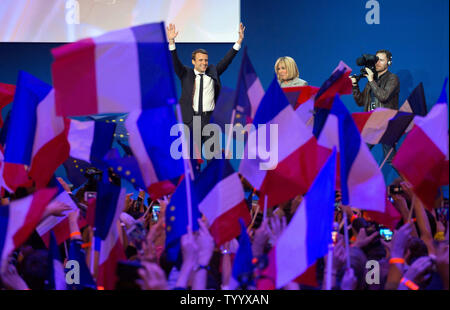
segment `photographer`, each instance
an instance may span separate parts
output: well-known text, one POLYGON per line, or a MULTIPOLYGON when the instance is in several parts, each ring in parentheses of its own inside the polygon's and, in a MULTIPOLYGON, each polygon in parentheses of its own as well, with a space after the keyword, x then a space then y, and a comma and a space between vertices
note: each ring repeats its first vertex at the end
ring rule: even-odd
MULTIPOLYGON (((371 61, 372 59, 368 57, 369 61, 367 61, 365 56, 372 56, 370 55, 364 55, 363 58, 366 62, 364 70, 367 73, 363 75, 369 80, 361 94, 358 83, 358 79, 354 76, 350 76, 353 87, 353 97, 358 106, 364 106, 364 111, 368 112, 380 107, 398 110, 398 106, 400 87, 400 83, 397 75, 388 71, 388 67, 392 64, 392 55, 390 51, 386 50, 379 50, 376 54, 377 60, 371 61), (375 68, 375 72, 371 70, 375 68)), ((392 147, 382 144, 384 158, 386 157, 392 147)), ((395 154, 395 146, 394 151, 389 157, 387 162, 391 163, 392 159, 395 154)), ((358 59, 357 64, 361 64, 358 59)))
POLYGON ((361 94, 357 79, 353 76, 350 77, 353 87, 353 95, 356 103, 360 106, 364 106, 364 111, 368 112, 380 107, 383 107, 397 110, 399 97, 400 85, 397 75, 391 73, 388 69, 392 62, 392 54, 387 50, 381 50, 376 53, 378 60, 375 64, 376 73, 367 66, 364 68, 366 72, 365 76, 369 80, 361 94))

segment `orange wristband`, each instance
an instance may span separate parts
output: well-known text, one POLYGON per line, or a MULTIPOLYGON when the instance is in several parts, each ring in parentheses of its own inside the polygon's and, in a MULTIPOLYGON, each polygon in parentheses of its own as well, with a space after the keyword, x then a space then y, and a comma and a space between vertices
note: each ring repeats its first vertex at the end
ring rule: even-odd
POLYGON ((350 223, 351 223, 356 219, 359 217, 356 215, 352 215, 351 220, 350 218, 350 223))
POLYGON ((402 258, 392 258, 389 260, 389 264, 404 264, 405 262, 406 261, 402 258))
POLYGON ((72 232, 70 235, 70 238, 77 236, 81 236, 81 235, 80 231, 74 231, 76 232, 72 232))
POLYGON ((407 279, 404 277, 402 277, 401 281, 399 282, 406 285, 409 289, 414 290, 419 290, 419 286, 412 281, 407 279))
POLYGON ((84 243, 81 245, 81 249, 82 247, 83 249, 89 247, 91 247, 92 243, 90 242, 86 243, 84 243))

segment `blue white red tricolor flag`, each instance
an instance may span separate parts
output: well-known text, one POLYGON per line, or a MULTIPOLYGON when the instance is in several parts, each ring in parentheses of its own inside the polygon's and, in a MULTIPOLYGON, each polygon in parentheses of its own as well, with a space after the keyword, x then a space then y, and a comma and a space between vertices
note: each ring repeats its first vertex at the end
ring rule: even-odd
POLYGON ((327 254, 328 250, 328 246, 332 241, 332 230, 334 214, 336 159, 336 151, 334 151, 318 175, 286 229, 285 229, 268 255, 269 263, 267 267, 263 272, 263 275, 273 280, 274 286, 278 289, 293 281, 302 274, 320 258, 327 254))
POLYGON ((195 181, 195 187, 199 204, 199 210, 208 220, 210 227, 210 232, 214 239, 217 246, 233 239, 239 235, 241 230, 239 219, 241 218, 246 226, 251 222, 251 217, 246 203, 241 180, 230 164, 227 159, 215 159, 210 162, 206 168, 195 181))
POLYGON ((447 79, 446 79, 439 99, 430 111, 425 117, 416 116, 414 120, 414 126, 407 136, 393 160, 392 164, 406 180, 410 182, 415 193, 427 208, 433 208, 438 189, 441 186, 449 184, 449 151, 448 120, 448 104, 446 91, 447 79))
POLYGON ((176 103, 176 90, 174 80, 174 72, 163 23, 154 23, 113 31, 97 37, 82 40, 53 49, 54 61, 52 65, 52 73, 55 91, 55 97, 58 115, 72 116, 107 113, 122 113, 176 103))
POLYGON ((0 207, 0 264, 3 268, 5 264, 5 261, 12 251, 24 243, 31 234, 40 220, 48 204, 54 196, 57 190, 55 189, 42 189, 33 194, 21 199, 12 201, 9 205, 0 207))
POLYGON ((349 112, 340 99, 338 95, 336 95, 333 105, 325 122, 319 133, 318 144, 329 149, 336 147, 339 155, 340 173, 339 177, 342 196, 342 203, 359 209, 377 211, 383 213, 385 209, 386 187, 382 173, 366 144, 363 140, 349 112))
POLYGON ((244 158, 240 162, 239 172, 249 181, 252 186, 260 191, 262 196, 268 195, 268 208, 288 200, 300 194, 306 193, 320 169, 331 152, 329 148, 318 145, 316 139, 311 132, 297 115, 279 86, 278 81, 274 79, 261 102, 253 122, 256 128, 249 133, 247 143, 245 147, 244 158), (262 158, 259 149, 265 147, 260 145, 261 139, 265 142, 270 140, 273 145, 265 145, 266 149, 270 149, 272 163, 266 158, 262 158))
POLYGON ((37 188, 45 187, 52 177, 55 170, 68 158, 69 152, 69 145, 67 141, 67 134, 70 120, 56 115, 55 110, 54 92, 50 85, 25 72, 20 71, 18 78, 17 87, 12 108, 5 151, 5 158, 4 177, 9 176, 8 169, 8 163, 18 164, 30 166, 29 171, 29 175, 36 184, 37 188))

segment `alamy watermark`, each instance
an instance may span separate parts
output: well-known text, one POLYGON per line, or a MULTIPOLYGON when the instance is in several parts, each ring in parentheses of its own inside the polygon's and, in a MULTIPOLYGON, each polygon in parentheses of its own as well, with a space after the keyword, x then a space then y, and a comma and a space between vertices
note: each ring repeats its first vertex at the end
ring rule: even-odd
POLYGON ((66 272, 65 276, 66 284, 71 285, 79 285, 80 283, 80 266, 78 261, 74 260, 68 260, 65 265, 64 267, 66 272))
POLYGON ((370 9, 366 14, 365 19, 367 24, 371 25, 372 24, 380 24, 380 5, 378 1, 374 0, 369 0, 368 2, 367 0, 365 7, 366 9, 370 9))
POLYGON ((65 4, 66 13, 65 18, 65 20, 68 25, 79 24, 80 24, 80 6, 79 1, 73 0, 67 0, 65 4))
POLYGON ((253 124, 248 124, 244 127, 240 125, 225 124, 226 144, 225 148, 222 142, 222 130, 220 126, 216 124, 207 124, 201 129, 201 116, 194 116, 193 120, 192 133, 189 127, 184 124, 177 124, 172 127, 169 135, 179 137, 172 142, 170 149, 170 153, 173 159, 178 159, 182 158, 187 159, 200 159, 202 154, 206 160, 215 159, 222 159, 223 155, 222 150, 225 150, 228 159, 233 158, 236 148, 236 155, 235 159, 243 159, 245 155, 247 159, 260 159, 259 168, 262 170, 272 170, 276 168, 278 164, 278 124, 258 124, 258 128, 253 124), (202 150, 193 151, 192 157, 190 153, 192 141, 197 146, 201 145, 202 137, 210 137, 204 141, 202 150), (236 137, 235 141, 227 141, 235 135, 236 137), (247 144, 245 145, 245 134, 247 134, 247 144))

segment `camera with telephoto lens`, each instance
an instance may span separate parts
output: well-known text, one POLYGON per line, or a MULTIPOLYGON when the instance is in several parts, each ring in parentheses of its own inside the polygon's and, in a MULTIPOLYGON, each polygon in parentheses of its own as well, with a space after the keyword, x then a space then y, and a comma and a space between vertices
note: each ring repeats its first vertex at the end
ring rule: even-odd
POLYGON ((375 66, 379 59, 378 56, 369 54, 363 54, 361 57, 357 58, 356 63, 358 66, 362 67, 359 75, 354 74, 351 77, 355 78, 358 83, 360 81, 359 80, 367 75, 365 68, 369 68, 374 74, 374 80, 377 80, 378 78, 377 72, 375 66))

